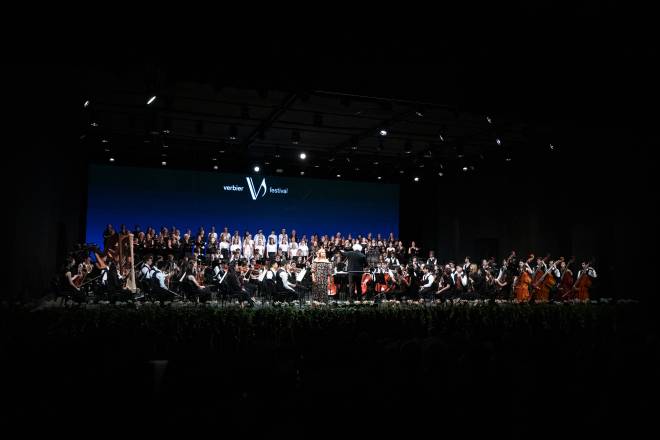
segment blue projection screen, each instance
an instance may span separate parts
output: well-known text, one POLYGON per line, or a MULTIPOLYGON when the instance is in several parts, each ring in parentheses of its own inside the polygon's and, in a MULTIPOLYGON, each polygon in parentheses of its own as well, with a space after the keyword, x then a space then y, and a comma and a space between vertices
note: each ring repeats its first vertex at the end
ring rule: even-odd
POLYGON ((144 232, 149 225, 159 231, 162 226, 175 226, 184 233, 187 228, 195 232, 202 225, 208 232, 213 224, 219 233, 226 225, 230 230, 249 231, 254 235, 259 228, 267 235, 274 229, 286 228, 288 233, 294 228, 299 235, 349 233, 356 235, 370 232, 386 236, 391 232, 398 237, 399 217, 399 185, 268 176, 257 174, 227 174, 208 172, 90 165, 89 178, 86 235, 86 241, 102 244, 102 234, 106 225, 111 222, 117 231, 122 223, 131 231, 137 223, 144 232))

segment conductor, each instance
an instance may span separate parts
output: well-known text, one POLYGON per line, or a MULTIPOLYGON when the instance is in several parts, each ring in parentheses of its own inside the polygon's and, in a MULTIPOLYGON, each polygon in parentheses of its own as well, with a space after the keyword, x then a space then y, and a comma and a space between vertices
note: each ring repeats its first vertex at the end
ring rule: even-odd
POLYGON ((358 300, 361 296, 361 280, 366 262, 366 256, 361 252, 349 250, 340 250, 341 255, 347 259, 346 264, 346 269, 348 273, 349 287, 349 299, 357 298, 358 300))

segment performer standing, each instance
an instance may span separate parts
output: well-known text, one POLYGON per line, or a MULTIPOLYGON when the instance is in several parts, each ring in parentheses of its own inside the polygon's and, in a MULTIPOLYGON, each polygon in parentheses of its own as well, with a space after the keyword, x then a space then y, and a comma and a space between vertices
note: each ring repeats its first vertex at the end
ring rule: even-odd
POLYGON ((366 265, 366 257, 360 252, 349 250, 340 250, 340 254, 347 259, 346 266, 347 266, 349 290, 349 299, 352 299, 354 295, 358 300, 361 296, 361 280, 365 265, 366 265))
POLYGON ((526 302, 530 300, 530 294, 529 287, 532 281, 530 273, 533 272, 529 266, 529 262, 533 259, 533 255, 527 262, 519 261, 519 271, 518 275, 514 278, 513 283, 513 287, 515 294, 515 296, 518 302, 526 302))
POLYGON ((277 252, 277 244, 275 241, 276 237, 272 234, 269 238, 268 244, 266 246, 267 256, 271 264, 274 260, 275 256, 277 252))
POLYGON ((318 301, 326 301, 328 293, 328 282, 332 272, 332 263, 327 258, 325 250, 322 247, 317 253, 317 257, 313 260, 311 269, 312 277, 312 299, 318 301))

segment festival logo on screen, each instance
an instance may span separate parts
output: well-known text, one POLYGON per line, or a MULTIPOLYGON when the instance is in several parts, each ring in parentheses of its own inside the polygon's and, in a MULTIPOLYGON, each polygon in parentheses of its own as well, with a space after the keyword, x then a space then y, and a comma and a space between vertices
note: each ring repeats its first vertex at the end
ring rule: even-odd
MULTIPOLYGON (((255 201, 261 197, 261 198, 265 197, 267 193, 274 194, 284 195, 288 194, 288 188, 280 188, 272 187, 268 188, 264 177, 258 187, 256 187, 252 177, 246 177, 246 179, 251 198, 255 201)), ((234 184, 232 185, 224 185, 223 187, 224 191, 229 191, 242 192, 245 187, 234 184)))

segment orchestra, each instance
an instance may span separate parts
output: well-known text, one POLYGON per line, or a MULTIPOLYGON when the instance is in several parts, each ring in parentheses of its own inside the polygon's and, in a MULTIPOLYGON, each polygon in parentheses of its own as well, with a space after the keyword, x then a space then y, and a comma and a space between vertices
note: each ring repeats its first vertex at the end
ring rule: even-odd
POLYGON ((451 261, 442 264, 433 249, 424 255, 413 240, 407 248, 391 232, 386 239, 369 233, 355 236, 348 234, 298 236, 294 229, 289 236, 285 227, 276 235, 274 228, 266 238, 261 228, 254 236, 248 231, 230 233, 226 226, 219 235, 213 225, 207 235, 201 226, 192 240, 190 228, 184 233, 175 227, 156 229, 149 226, 144 233, 138 225, 132 233, 122 224, 118 233, 110 224, 103 232, 104 251, 97 248, 69 257, 59 279, 59 288, 69 298, 80 300, 99 292, 127 297, 133 292, 136 299, 167 301, 182 299, 204 302, 214 300, 236 299, 243 303, 254 304, 255 299, 262 301, 317 301, 404 300, 440 302, 462 299, 500 299, 518 302, 585 301, 590 300, 590 290, 597 275, 592 261, 582 262, 578 271, 574 266, 575 259, 540 257, 530 254, 528 259, 519 259, 514 251, 498 265, 493 256, 475 264, 467 256, 461 265, 451 261), (131 258, 118 261, 120 238, 131 235, 133 247, 131 258), (135 271, 134 286, 127 282, 131 277, 131 265, 135 271))

